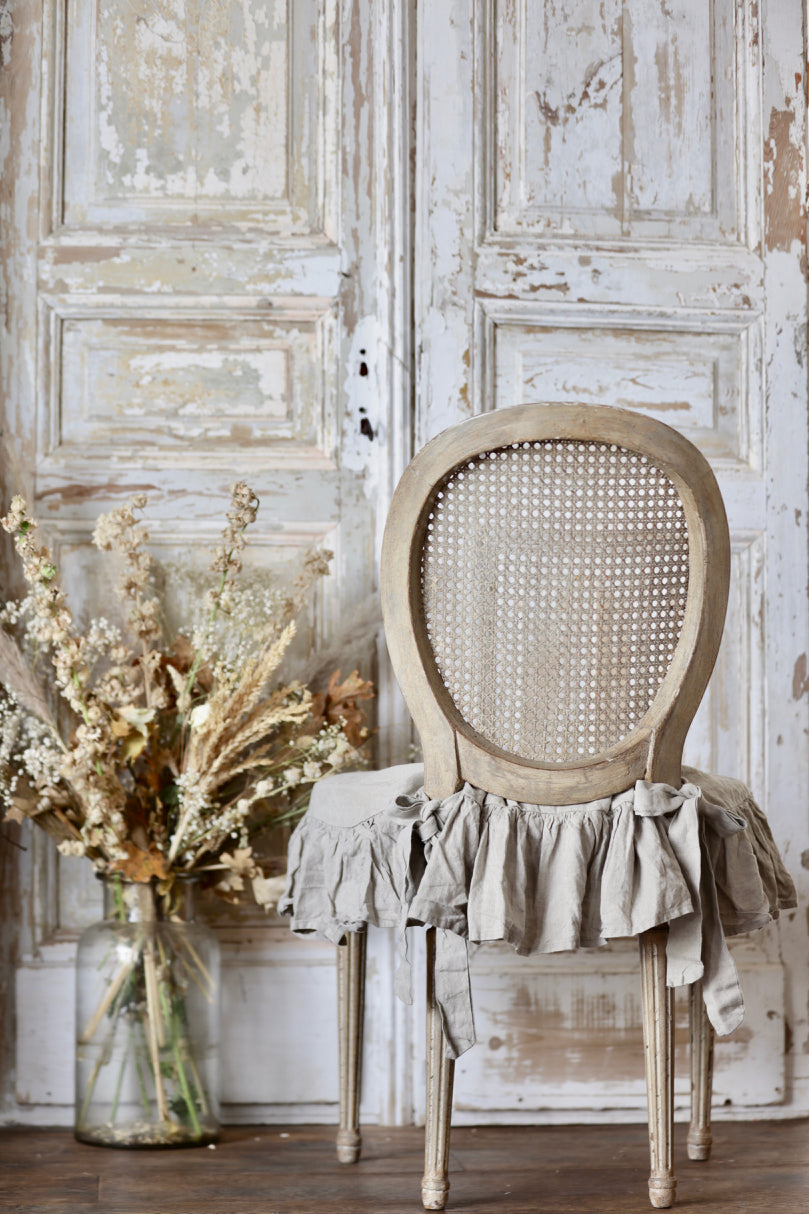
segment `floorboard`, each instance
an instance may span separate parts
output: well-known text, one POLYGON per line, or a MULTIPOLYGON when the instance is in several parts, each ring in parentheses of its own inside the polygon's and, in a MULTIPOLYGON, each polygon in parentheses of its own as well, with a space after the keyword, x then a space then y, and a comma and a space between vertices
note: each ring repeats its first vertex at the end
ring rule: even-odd
MULTIPOLYGON (((420 1211, 419 1189, 422 1164, 422 1132, 417 1129, 366 1128, 362 1161, 354 1167, 336 1164, 331 1127, 264 1127, 229 1127, 215 1148, 129 1151, 79 1145, 65 1129, 0 1129, 0 1210, 42 1214, 407 1214, 420 1211)), ((646 1190, 648 1155, 645 1126, 503 1127, 455 1128, 452 1136, 450 1213, 459 1214, 642 1214, 650 1210, 646 1190)), ((685 1127, 678 1127, 675 1161, 678 1178, 677 1210, 698 1214, 802 1214, 809 1209, 809 1122, 805 1121, 726 1123, 716 1126, 713 1159, 707 1163, 692 1163, 685 1157, 685 1127)))

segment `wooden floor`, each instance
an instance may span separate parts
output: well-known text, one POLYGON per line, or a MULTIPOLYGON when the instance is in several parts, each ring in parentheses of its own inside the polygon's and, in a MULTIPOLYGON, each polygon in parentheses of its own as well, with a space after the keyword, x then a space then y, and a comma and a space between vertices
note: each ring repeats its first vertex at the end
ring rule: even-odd
MULTIPOLYGON (((0 1210, 44 1214, 399 1214, 420 1211, 419 1189, 422 1161, 422 1134, 416 1129, 366 1129, 363 1158, 357 1166, 339 1166, 333 1158, 333 1131, 326 1127, 243 1127, 227 1129, 217 1147, 167 1151, 124 1151, 79 1145, 66 1130, 0 1129, 0 1210)), ((453 1130, 450 1210, 460 1214, 644 1214, 651 1209, 645 1192, 649 1158, 643 1126, 608 1127, 490 1128, 453 1130)), ((809 1208, 809 1121, 724 1123, 716 1127, 713 1160, 702 1165, 685 1158, 685 1127, 677 1127, 678 1210, 715 1214, 804 1214, 809 1208)))

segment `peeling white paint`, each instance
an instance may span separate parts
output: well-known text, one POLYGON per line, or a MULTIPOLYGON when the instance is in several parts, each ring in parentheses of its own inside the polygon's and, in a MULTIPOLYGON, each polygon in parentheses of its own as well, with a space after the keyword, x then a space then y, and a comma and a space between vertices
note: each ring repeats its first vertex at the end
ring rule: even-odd
MULTIPOLYGON (((143 4, 119 0, 46 0, 44 17, 21 42, 31 74, 0 148, 10 147, 0 192, 4 228, 3 271, 13 275, 13 359, 1 359, 7 416, 38 426, 35 443, 21 447, 38 513, 52 533, 78 609, 103 594, 90 539, 93 518, 140 488, 149 496, 149 534, 170 571, 197 558, 207 566, 233 481, 246 476, 262 501, 249 548, 268 567, 317 543, 335 551, 334 571, 313 606, 307 645, 340 624, 354 603, 365 599, 376 577, 377 491, 384 484, 391 392, 390 296, 384 281, 391 256, 388 108, 393 99, 381 90, 394 30, 382 31, 387 5, 329 0, 156 0, 143 4), (373 441, 347 427, 348 399, 366 408, 373 441), (368 342, 366 377, 348 356, 351 341, 368 342), (343 172, 351 152, 374 184, 343 172), (369 100, 354 110, 351 88, 369 100)), ((234 1028, 224 1045, 232 1078, 226 1095, 233 1116, 330 1116, 333 1100, 326 1046, 313 1052, 308 1080, 295 1062, 302 1025, 298 1009, 286 1027, 275 1021, 271 1036, 293 1071, 252 1105, 257 1088, 239 1060, 243 1040, 258 1040, 266 991, 297 979, 288 955, 289 932, 249 920, 233 930, 239 980, 252 991, 238 1011, 254 1028, 234 1028)), ((40 849, 43 870, 20 968, 18 1024, 32 1023, 27 1002, 34 998, 46 1020, 69 994, 70 962, 50 937, 54 926, 75 931, 92 912, 92 875, 77 868, 58 882, 50 854, 40 849)), ((49 1122, 66 1117, 71 1078, 50 1053, 34 1062, 24 1030, 19 1039, 19 1089, 0 1110, 1 1116, 49 1122)), ((333 1017, 334 954, 306 947, 303 965, 325 1024, 333 1017)), ((390 1103, 382 1071, 369 1089, 379 1109, 390 1103)), ((8 77, 0 80, 0 106, 6 107, 8 77)), ((42 1034, 58 1041, 57 1025, 42 1034)))
MULTIPOLYGON (((63 27, 64 43, 46 51, 44 83, 54 124, 38 135, 40 98, 34 84, 14 110, 1 97, 0 158, 21 188, 3 197, 0 219, 16 243, 4 250, 15 347, 2 372, 8 415, 29 461, 37 417, 37 499, 81 581, 92 518, 139 486, 148 486, 160 544, 208 539, 231 480, 249 474, 268 521, 260 543, 275 553, 318 539, 336 550, 335 580, 318 618, 334 624, 374 579, 382 506, 410 448, 409 265, 401 266, 410 231, 407 38, 417 38, 415 275, 416 446, 458 417, 530 396, 626 399, 690 430, 718 467, 734 530, 734 592, 719 681, 699 720, 694 753, 751 780, 789 857, 806 850, 807 697, 790 700, 795 661, 807 634, 805 522, 796 527, 794 511, 806 505, 805 283, 801 270, 802 239, 773 204, 778 189, 796 216, 806 174, 794 151, 806 123, 794 76, 805 68, 800 4, 786 0, 762 31, 751 5, 680 0, 650 13, 636 0, 590 12, 561 0, 423 5, 415 29, 395 0, 296 0, 290 37, 287 3, 158 1, 147 9, 117 0, 76 3, 48 0, 44 32, 63 27), (32 241, 40 143, 46 162, 38 259, 32 241), (765 204, 776 223, 774 248, 762 252, 765 204), (770 141, 770 114, 784 115, 770 141)), ((787 1112, 809 1110, 809 953, 802 914, 761 940, 748 960, 754 981, 789 972, 788 991, 752 1045, 730 1043, 742 1099, 756 1106, 756 1067, 772 1076, 786 1017, 797 1046, 785 1059, 787 1112)), ((373 1118, 408 1120, 422 1097, 410 1063, 420 1037, 409 1010, 390 1012, 390 977, 396 963, 386 935, 371 941, 370 1111, 373 1118)), ((506 1073, 522 1050, 502 1030, 502 991, 489 1000, 503 1045, 479 1056, 495 1117, 519 1094, 506 1073)), ((620 1034, 631 1018, 598 999, 599 976, 577 961, 571 1024, 620 1034)), ((616 1093, 562 1075, 546 1117, 594 1116, 616 1093)), ((289 1117, 290 1106, 248 1103, 260 1094, 236 1078, 229 1093, 239 1116, 289 1117)), ((275 937, 250 957, 259 998, 284 963, 275 937)), ((293 1112, 331 1118, 334 1091, 287 1088, 293 1112)), ((77 889, 58 910, 55 889, 36 911, 44 924, 79 915, 77 889)), ((330 1007, 333 957, 322 953, 311 989, 330 1007)), ((382 698, 391 721, 397 710, 382 667, 382 698)), ((52 1120, 45 1104, 20 1116, 52 1120)), ((299 1025, 283 1040, 293 1058, 299 1025)))
MULTIPOLYGON (((657 415, 692 436, 717 469, 733 532, 733 579, 726 636, 713 684, 688 739, 690 757, 748 781, 764 805, 789 863, 809 839, 809 811, 802 790, 809 776, 807 697, 790 700, 795 659, 809 630, 806 526, 794 525, 794 511, 807 506, 807 438, 804 109, 805 46, 802 5, 786 0, 759 29, 757 6, 680 0, 663 6, 607 3, 597 10, 561 0, 515 4, 481 4, 473 31, 455 6, 433 6, 420 25, 417 240, 420 441, 465 415, 533 400, 624 404, 657 415)), ((809 873, 792 871, 801 888, 802 910, 759 939, 748 980, 755 987, 777 977, 778 1007, 749 1006, 748 1040, 732 1044, 740 1102, 776 1101, 792 1113, 809 1110, 809 1070, 803 1054, 809 1040, 809 951, 806 939, 809 873), (782 1030, 795 1033, 793 1050, 782 1056, 782 1030)), ((467 1067, 477 1096, 497 1119, 523 1117, 519 1085, 532 1067, 554 1068, 512 1010, 500 958, 478 966, 499 1046, 467 1067)), ((531 1089, 561 1117, 613 1103, 615 1077, 591 1082, 577 1067, 575 1040, 552 1084, 531 1089)), ((601 979, 598 961, 571 960, 570 996, 594 1007, 601 979)), ((622 1018, 618 1009, 598 1023, 603 1050, 621 1047, 622 1018)))

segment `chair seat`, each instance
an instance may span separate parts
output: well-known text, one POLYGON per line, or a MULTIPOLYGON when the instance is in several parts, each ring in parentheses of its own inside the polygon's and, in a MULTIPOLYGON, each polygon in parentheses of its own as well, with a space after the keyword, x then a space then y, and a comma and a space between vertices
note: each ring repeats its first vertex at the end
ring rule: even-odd
POLYGON ((287 887, 278 904, 278 912, 291 918, 290 928, 299 935, 312 934, 338 944, 346 934, 369 926, 398 928, 415 890, 411 865, 417 863, 417 855, 410 856, 413 831, 412 819, 403 821, 397 814, 396 798, 414 794, 423 784, 423 765, 408 764, 371 772, 346 772, 327 777, 313 786, 309 809, 292 834, 288 847, 287 887))
MULTIPOLYGON (((669 923, 667 954, 669 986, 682 986, 702 979, 707 1013, 719 1034, 731 1032, 743 1019, 742 992, 724 937, 761 928, 797 904, 794 886, 780 859, 767 822, 748 789, 738 781, 684 767, 681 789, 641 781, 621 794, 565 807, 524 804, 465 786, 448 798, 431 801, 423 791, 421 765, 411 764, 379 772, 338 774, 315 785, 311 807, 290 842, 287 890, 278 908, 298 934, 315 934, 335 942, 367 925, 404 929, 409 923, 438 927, 438 993, 450 1056, 458 1056, 475 1041, 465 957, 459 962, 459 943, 504 940, 523 955, 597 946, 669 923)), ((406 964, 396 988, 406 998, 409 982, 406 964)))

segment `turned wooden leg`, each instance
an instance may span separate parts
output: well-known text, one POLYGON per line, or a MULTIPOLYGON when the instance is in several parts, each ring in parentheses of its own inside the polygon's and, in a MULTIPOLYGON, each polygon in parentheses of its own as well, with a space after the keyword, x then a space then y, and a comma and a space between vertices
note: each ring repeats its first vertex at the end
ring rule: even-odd
POLYGON ((654 1208, 669 1208, 674 1202, 676 1183, 673 1171, 672 1144, 673 1118, 673 992, 666 987, 666 955, 667 927, 646 931, 639 938, 641 963, 644 1040, 648 1105, 651 1170, 649 1181, 649 1197, 654 1208))
POLYGON ((701 982, 696 982, 690 988, 690 1049, 691 1071, 691 1117, 687 1141, 688 1157, 692 1160, 707 1160, 710 1156, 712 1144, 711 1123, 711 1106, 713 1075, 714 1031, 707 1014, 704 1002, 701 982))
POLYGON ((422 1185, 422 1199, 425 1210, 443 1210, 446 1206, 450 1184, 448 1179, 449 1145, 451 1125, 452 1097, 455 1062, 446 1058, 444 1036, 439 1009, 435 1001, 435 929, 429 928, 426 933, 427 955, 427 1021, 425 1170, 422 1185))
POLYGON ((359 1128, 359 1115, 365 982, 366 930, 347 934, 347 942, 337 949, 339 1086, 340 1126, 337 1137, 337 1158, 340 1163, 354 1163, 359 1159, 361 1148, 361 1136, 359 1128))

